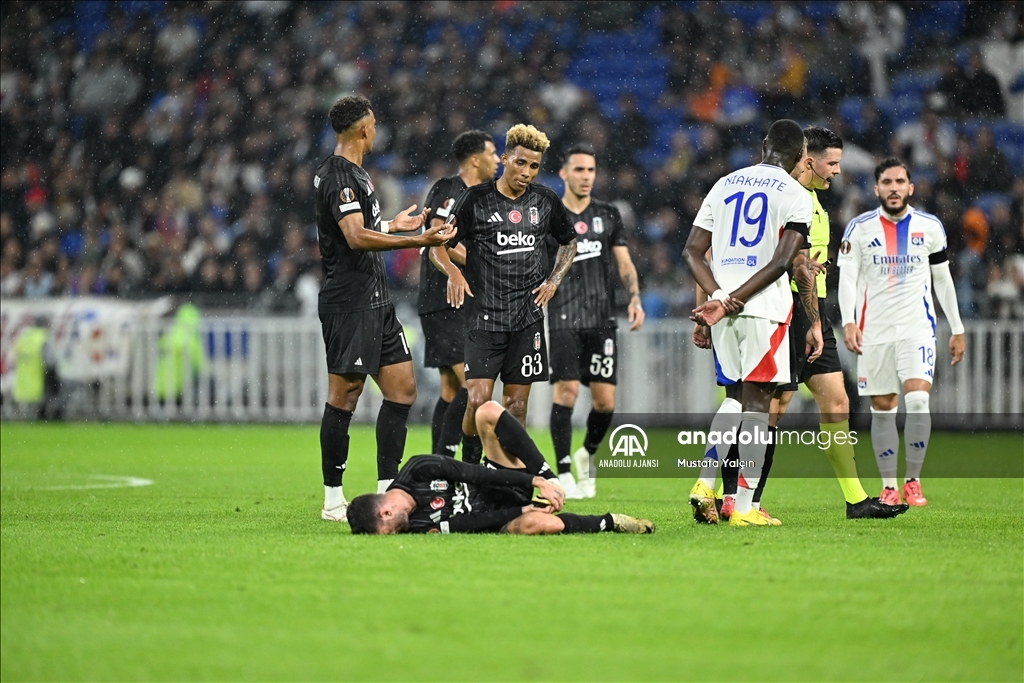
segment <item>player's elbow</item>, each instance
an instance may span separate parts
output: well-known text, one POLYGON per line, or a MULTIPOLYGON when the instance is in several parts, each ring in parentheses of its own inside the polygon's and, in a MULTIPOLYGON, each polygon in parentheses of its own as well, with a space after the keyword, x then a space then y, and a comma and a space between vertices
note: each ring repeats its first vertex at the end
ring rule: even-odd
POLYGON ((682 254, 683 261, 687 268, 692 272, 694 263, 703 257, 703 253, 698 250, 695 246, 688 244, 684 247, 682 254))

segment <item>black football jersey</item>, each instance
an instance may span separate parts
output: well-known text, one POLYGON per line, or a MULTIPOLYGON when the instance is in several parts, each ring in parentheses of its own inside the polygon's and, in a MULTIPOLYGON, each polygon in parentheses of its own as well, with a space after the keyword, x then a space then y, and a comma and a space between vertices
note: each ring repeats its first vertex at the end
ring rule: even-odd
POLYGON ((341 156, 332 155, 319 165, 313 178, 316 200, 316 219, 322 266, 322 280, 318 308, 321 315, 362 311, 382 307, 391 302, 387 281, 383 253, 355 250, 349 246, 338 224, 341 219, 351 214, 363 213, 364 229, 380 232, 381 225, 380 209, 369 174, 363 169, 341 156))
MULTIPOLYGON (((618 271, 612 251, 613 246, 626 246, 626 236, 618 209, 610 203, 593 200, 581 214, 568 213, 577 237, 577 251, 572 265, 549 304, 548 329, 596 329, 617 326, 614 310, 614 294, 618 271)), ((559 245, 549 238, 548 243, 549 255, 552 259, 559 245)))
POLYGON ((529 503, 533 476, 521 470, 493 469, 479 465, 468 464, 443 455, 421 455, 410 458, 389 487, 403 490, 415 500, 416 506, 409 516, 409 531, 415 533, 444 532, 497 531, 508 522, 520 515, 522 507, 529 503))
POLYGON ((469 316, 469 328, 490 331, 518 331, 544 319, 543 309, 535 305, 533 291, 550 275, 545 252, 545 238, 550 234, 558 244, 567 245, 576 237, 567 212, 559 197, 551 189, 539 184, 531 184, 520 197, 512 200, 499 192, 495 180, 466 189, 457 199, 452 211, 456 218, 457 235, 448 243, 450 248, 462 241, 466 246, 466 278, 475 297, 467 297, 469 316))
MULTIPOLYGON (((421 249, 420 282, 417 305, 419 315, 425 315, 442 311, 452 308, 447 301, 447 276, 436 268, 429 260, 428 249, 421 249)), ((467 187, 459 175, 439 179, 431 188, 424 204, 424 210, 430 209, 430 219, 438 218, 446 221, 455 200, 467 187)))

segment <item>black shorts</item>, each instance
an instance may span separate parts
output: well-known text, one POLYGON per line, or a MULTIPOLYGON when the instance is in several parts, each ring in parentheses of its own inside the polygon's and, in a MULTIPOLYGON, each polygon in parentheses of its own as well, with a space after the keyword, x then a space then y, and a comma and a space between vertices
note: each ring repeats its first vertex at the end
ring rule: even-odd
POLYGON ((547 380, 549 372, 547 349, 542 320, 529 327, 515 332, 496 332, 470 329, 466 337, 464 356, 466 379, 496 379, 499 375, 504 384, 524 385, 547 380))
POLYGON ((550 330, 551 382, 577 380, 588 386, 593 382, 617 384, 618 355, 617 328, 603 328, 605 329, 565 330, 550 330))
POLYGON ((806 344, 806 335, 810 327, 810 322, 799 296, 794 293, 794 308, 789 331, 791 378, 790 383, 779 385, 776 391, 796 391, 799 383, 805 383, 811 376, 842 372, 835 334, 832 326, 824 315, 825 299, 819 299, 819 308, 824 346, 821 356, 813 363, 807 363, 806 344))
POLYGON ((424 367, 447 368, 463 363, 466 338, 467 324, 465 309, 450 309, 421 316, 421 324, 425 342, 424 357, 424 367))
POLYGON ((376 375, 381 367, 412 360, 401 322, 397 318, 393 305, 360 312, 321 315, 322 330, 326 348, 327 367, 330 374, 357 373, 371 375, 376 375))

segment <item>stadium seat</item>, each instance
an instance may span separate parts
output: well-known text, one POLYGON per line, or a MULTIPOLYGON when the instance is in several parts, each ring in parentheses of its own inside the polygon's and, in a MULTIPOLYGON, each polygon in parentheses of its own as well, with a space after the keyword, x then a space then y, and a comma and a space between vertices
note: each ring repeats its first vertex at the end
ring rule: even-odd
POLYGON ((863 119, 863 110, 866 102, 866 98, 857 96, 858 97, 846 97, 839 103, 838 110, 845 124, 851 129, 857 132, 861 132, 864 124, 863 119))
POLYGON ((891 88, 894 96, 898 96, 904 94, 910 94, 922 96, 935 89, 939 82, 942 76, 941 71, 935 70, 931 70, 923 73, 906 72, 896 75, 893 79, 891 88))
POLYGON ((748 29, 753 29, 761 20, 771 16, 774 10, 771 2, 761 0, 757 0, 752 2, 733 2, 721 3, 719 6, 724 13, 743 22, 748 29))

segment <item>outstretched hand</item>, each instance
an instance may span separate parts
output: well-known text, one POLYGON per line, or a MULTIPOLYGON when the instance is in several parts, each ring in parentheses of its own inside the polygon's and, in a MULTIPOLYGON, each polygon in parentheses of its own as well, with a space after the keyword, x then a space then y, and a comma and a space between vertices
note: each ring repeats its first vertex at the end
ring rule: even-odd
POLYGON ((389 232, 393 233, 404 232, 411 232, 419 229, 427 224, 427 219, 430 212, 429 208, 415 217, 410 214, 417 208, 417 204, 413 204, 397 215, 394 219, 389 222, 389 232))
POLYGON ((448 224, 440 224, 426 230, 420 235, 411 237, 412 240, 416 240, 416 245, 427 248, 438 246, 442 246, 455 236, 458 229, 448 224))

